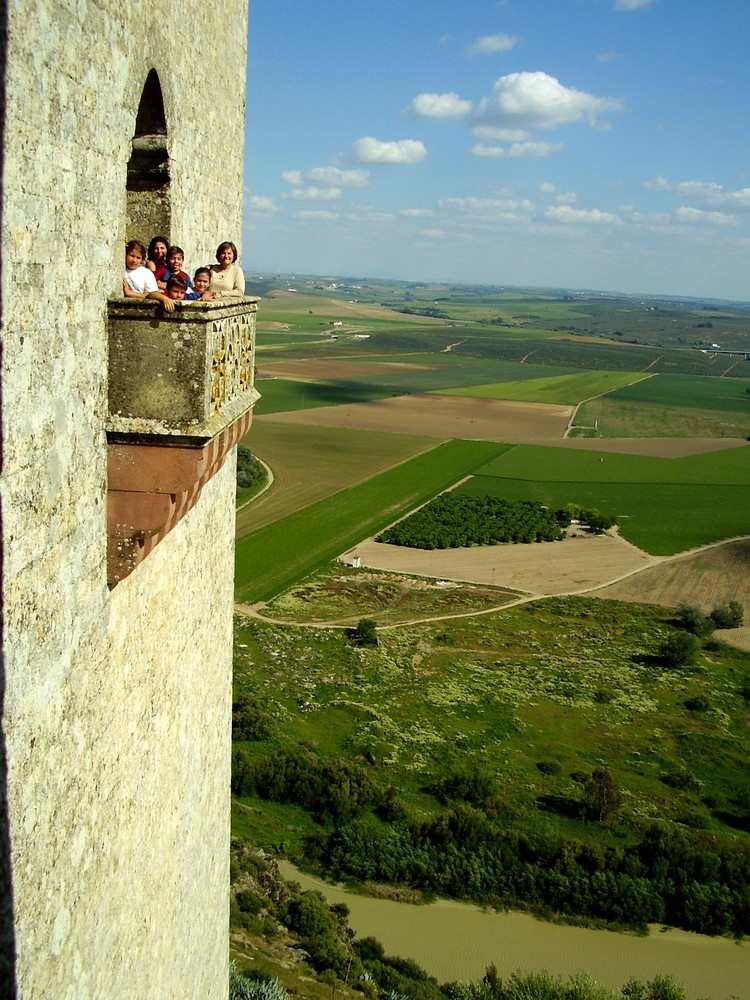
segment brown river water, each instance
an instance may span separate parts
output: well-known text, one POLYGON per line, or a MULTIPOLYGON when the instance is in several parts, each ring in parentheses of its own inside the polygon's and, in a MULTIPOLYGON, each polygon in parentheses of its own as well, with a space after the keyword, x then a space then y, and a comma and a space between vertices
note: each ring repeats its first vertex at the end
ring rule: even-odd
POLYGON ((564 979, 575 973, 587 972, 597 984, 619 989, 631 977, 645 982, 657 975, 669 975, 685 989, 688 1000, 750 1000, 750 941, 738 944, 730 940, 653 927, 648 938, 546 923, 517 912, 497 913, 447 899, 420 906, 357 895, 304 874, 285 861, 279 862, 282 876, 299 882, 304 889, 317 889, 332 903, 345 903, 350 910, 349 923, 359 937, 373 936, 382 943, 387 954, 413 959, 440 982, 481 979, 489 963, 494 962, 501 977, 507 977, 515 971, 534 972, 545 970, 564 979))

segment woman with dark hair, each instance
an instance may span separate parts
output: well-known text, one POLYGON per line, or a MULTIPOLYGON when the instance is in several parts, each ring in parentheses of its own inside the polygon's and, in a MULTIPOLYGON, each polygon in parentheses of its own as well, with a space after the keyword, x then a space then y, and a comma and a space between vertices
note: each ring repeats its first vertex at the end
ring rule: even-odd
POLYGON ((222 242, 216 252, 217 265, 211 265, 212 276, 209 291, 217 293, 220 297, 239 296, 244 295, 245 285, 244 273, 237 262, 238 252, 234 242, 222 242))
POLYGON ((151 240, 148 247, 146 265, 150 270, 154 272, 156 280, 163 285, 164 281, 164 274, 167 270, 166 261, 169 244, 165 236, 154 236, 151 240))

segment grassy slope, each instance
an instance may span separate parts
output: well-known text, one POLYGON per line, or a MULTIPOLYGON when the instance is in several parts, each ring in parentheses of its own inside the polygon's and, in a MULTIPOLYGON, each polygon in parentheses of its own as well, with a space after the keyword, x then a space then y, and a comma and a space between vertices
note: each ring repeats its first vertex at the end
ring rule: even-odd
MULTIPOLYGON (((749 835, 727 828, 724 817, 742 788, 750 788, 743 763, 749 750, 745 703, 738 691, 750 669, 750 656, 725 646, 700 657, 695 667, 666 672, 648 660, 669 627, 664 613, 656 609, 580 599, 555 599, 478 618, 381 631, 379 649, 363 651, 348 646, 342 632, 239 624, 236 670, 237 687, 255 692, 279 725, 269 744, 248 746, 253 754, 268 753, 289 741, 315 744, 322 755, 370 761, 373 775, 384 784, 394 783, 412 811, 433 815, 441 806, 424 790, 430 781, 471 760, 495 781, 509 822, 522 829, 558 830, 561 834, 623 844, 641 823, 657 817, 691 821, 749 842, 749 835), (623 822, 609 830, 567 814, 569 803, 580 800, 581 790, 569 774, 603 765, 611 769, 624 792, 623 822), (711 706, 704 712, 689 712, 684 700, 703 693, 711 706), (677 790, 662 781, 664 774, 688 773, 690 785, 677 790), (541 760, 559 764, 558 774, 545 775, 535 766, 541 760), (710 788, 713 805, 707 807, 701 798, 710 788)), ((240 826, 259 843, 277 848, 281 839, 293 853, 301 836, 311 831, 311 820, 296 807, 264 806, 260 813, 241 813, 240 826)))

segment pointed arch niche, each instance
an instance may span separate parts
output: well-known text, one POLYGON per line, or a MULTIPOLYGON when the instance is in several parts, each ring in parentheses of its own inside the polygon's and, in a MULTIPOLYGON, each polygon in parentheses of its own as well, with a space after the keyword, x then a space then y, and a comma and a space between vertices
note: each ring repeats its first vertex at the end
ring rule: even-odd
POLYGON ((170 166, 169 162, 167 129, 161 85, 156 70, 150 69, 143 89, 136 120, 135 134, 132 139, 132 151, 127 170, 127 239, 138 238, 147 245, 153 235, 160 234, 171 240, 170 166))

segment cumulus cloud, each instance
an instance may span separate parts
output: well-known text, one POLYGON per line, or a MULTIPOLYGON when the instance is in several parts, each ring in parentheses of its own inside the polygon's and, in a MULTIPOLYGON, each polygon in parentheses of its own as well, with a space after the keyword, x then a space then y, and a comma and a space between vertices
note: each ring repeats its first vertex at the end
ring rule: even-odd
POLYGON ((539 189, 540 193, 546 195, 550 195, 555 193, 557 189, 553 183, 548 181, 540 182, 539 189))
POLYGON ((314 183, 349 188, 363 188, 368 186, 370 175, 366 170, 346 170, 333 166, 311 168, 306 175, 306 179, 314 183))
POLYGON ((416 96, 404 112, 408 116, 416 118, 437 119, 458 119, 467 117, 472 112, 472 101, 461 99, 454 91, 442 94, 430 93, 422 93, 416 96))
POLYGON ((357 140, 352 144, 351 156, 354 161, 365 163, 396 164, 414 164, 426 158, 427 154, 426 148, 422 142, 418 140, 407 139, 391 141, 382 141, 368 136, 357 140))
POLYGON ((510 147, 496 146, 489 146, 483 143, 477 143, 471 150, 473 155, 481 157, 506 158, 540 158, 548 156, 563 149, 563 144, 557 144, 539 141, 514 142, 510 147))
POLYGON ((675 214, 678 221, 690 224, 706 224, 724 226, 738 225, 739 221, 736 217, 722 212, 714 211, 707 211, 690 207, 679 207, 675 214))
POLYGON ((490 143, 501 142, 521 142, 531 138, 532 134, 528 130, 520 129, 502 128, 486 125, 477 125, 472 128, 470 132, 471 136, 477 140, 490 143))
POLYGON ((281 179, 292 186, 299 187, 305 184, 321 185, 329 187, 348 188, 363 188, 369 186, 370 174, 364 170, 345 170, 335 166, 313 167, 308 171, 294 170, 286 170, 281 175, 281 179))
POLYGON ((334 222, 338 220, 338 215, 333 212, 321 210, 301 210, 296 212, 294 217, 298 220, 302 221, 321 222, 334 222))
POLYGON ((408 209, 404 209, 399 212, 399 215, 405 218, 423 218, 432 216, 433 212, 428 209, 423 209, 412 208, 408 209))
POLYGON ((485 217, 488 213, 499 212, 504 213, 522 211, 528 212, 534 210, 534 204, 528 199, 487 199, 472 197, 452 198, 439 200, 438 205, 439 209, 456 211, 467 214, 477 214, 485 217))
POLYGON ((619 99, 601 98, 563 85, 555 78, 541 71, 512 73, 501 77, 495 82, 491 95, 483 99, 478 110, 477 124, 485 126, 550 130, 558 126, 585 120, 591 125, 596 125, 598 115, 603 112, 622 110, 623 104, 619 99))
POLYGON ((482 36, 467 48, 467 54, 472 56, 481 55, 490 55, 505 52, 514 48, 522 40, 519 37, 500 32, 492 35, 482 36))
POLYGON ((546 218, 563 223, 621 225, 621 220, 617 215, 596 209, 587 210, 583 209, 575 209, 567 205, 549 206, 545 211, 546 218))
POLYGON ((330 187, 322 188, 314 186, 309 186, 305 188, 297 188, 291 192, 291 198, 296 200, 315 201, 331 201, 340 199, 342 195, 341 189, 334 187, 330 187))
POLYGON ((275 203, 273 198, 269 196, 251 195, 245 195, 245 206, 254 214, 272 215, 281 210, 275 203))
POLYGON ((659 176, 652 181, 645 182, 643 186, 646 190, 676 194, 678 197, 693 200, 712 208, 729 208, 737 210, 745 210, 750 209, 750 188, 744 188, 733 191, 728 190, 717 183, 695 180, 672 183, 663 177, 659 176))

